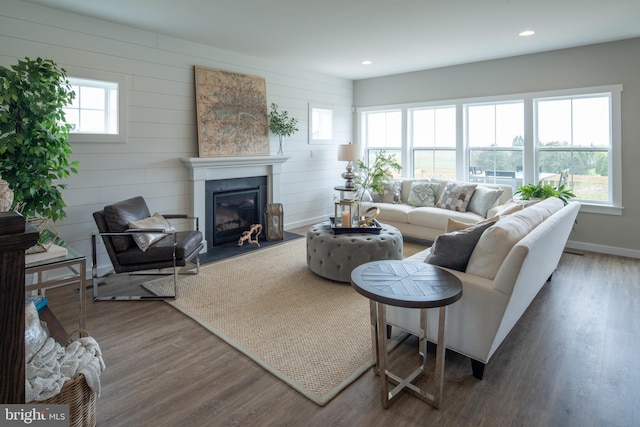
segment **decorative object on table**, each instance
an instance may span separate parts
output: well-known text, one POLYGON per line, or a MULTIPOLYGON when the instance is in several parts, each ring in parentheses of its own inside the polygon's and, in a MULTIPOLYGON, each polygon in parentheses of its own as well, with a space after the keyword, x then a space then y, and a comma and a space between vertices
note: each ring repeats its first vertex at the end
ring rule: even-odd
POLYGON ((354 170, 354 162, 358 160, 360 155, 360 146, 355 144, 343 144, 338 146, 338 161, 347 161, 346 171, 341 174, 342 178, 345 179, 344 189, 356 189, 355 180, 359 175, 354 170))
POLYGON ((38 242, 26 251, 27 254, 39 253, 48 251, 53 245, 59 234, 58 230, 55 227, 52 222, 45 218, 30 217, 25 220, 34 227, 38 231, 39 235, 38 242))
POLYGON ((265 210, 266 216, 266 238, 268 241, 279 240, 284 240, 284 230, 283 207, 282 203, 271 203, 267 205, 265 210))
POLYGON ((351 228, 358 225, 357 224, 359 201, 357 200, 341 199, 341 200, 334 202, 334 209, 335 227, 342 227, 351 228))
POLYGON ((279 137, 279 147, 277 155, 284 155, 283 146, 284 137, 288 137, 298 131, 297 124, 298 120, 292 117, 290 118, 287 111, 278 111, 278 105, 272 102, 271 106, 271 110, 269 113, 269 129, 271 132, 279 137))
POLYGON ((372 206, 366 210, 363 214, 359 216, 358 227, 374 227, 376 224, 375 218, 380 214, 380 210, 377 206, 372 206))
POLYGON ((65 123, 64 107, 72 103, 75 96, 65 70, 57 66, 52 60, 39 58, 32 60, 27 57, 9 68, 0 66, 0 144, 3 148, 0 152, 0 173, 12 189, 14 196, 14 203, 22 206, 21 212, 26 217, 43 217, 55 221, 66 217, 64 200, 61 192, 67 185, 59 182, 73 173, 77 173, 78 161, 70 161, 72 149, 68 141, 71 126, 65 123))
POLYGON ((383 191, 383 181, 391 179, 393 175, 392 171, 400 172, 402 168, 401 164, 396 160, 395 153, 387 154, 384 150, 377 153, 372 164, 368 165, 361 160, 357 161, 359 174, 356 180, 356 188, 369 189, 379 193, 383 191))
MULTIPOLYGON (((393 171, 399 172, 402 168, 401 164, 397 161, 395 154, 387 154, 384 150, 377 153, 372 164, 365 164, 362 160, 358 160, 358 166, 359 174, 356 180, 356 186, 358 189, 358 195, 356 196, 360 201, 363 212, 367 210, 374 203, 370 191, 377 193, 382 193, 384 189, 383 182, 393 177, 393 171)), ((358 218, 362 216, 359 211, 358 218)))
POLYGON ((545 184, 541 181, 537 184, 530 184, 519 186, 514 195, 519 195, 521 199, 526 200, 538 199, 543 200, 552 197, 556 197, 563 201, 566 205, 570 199, 577 196, 568 188, 566 188, 563 184, 556 188, 549 184, 545 184))
POLYGON ((243 246, 244 242, 246 241, 251 244, 257 245, 258 247, 260 246, 259 241, 259 236, 262 231, 262 224, 252 224, 249 230, 244 231, 238 241, 238 246, 243 246))
POLYGON ((5 212, 9 211, 13 203, 13 191, 9 187, 9 185, 6 180, 3 180, 0 175, 0 212, 5 212))
POLYGON ((352 234, 356 233, 363 234, 379 234, 382 229, 382 224, 377 221, 376 219, 372 219, 371 225, 365 226, 359 226, 356 224, 350 227, 343 227, 340 223, 336 224, 334 217, 330 217, 330 224, 332 232, 336 235, 341 234, 352 234))
POLYGON ((195 79, 196 107, 199 157, 252 156, 269 154, 269 146, 266 95, 266 82, 264 78, 199 66, 194 67, 195 79))

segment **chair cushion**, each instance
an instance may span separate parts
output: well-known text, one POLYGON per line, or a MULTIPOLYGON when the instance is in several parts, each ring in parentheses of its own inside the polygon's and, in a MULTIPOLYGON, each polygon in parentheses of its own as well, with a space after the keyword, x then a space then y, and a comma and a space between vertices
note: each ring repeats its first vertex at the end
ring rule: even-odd
MULTIPOLYGON (((110 232, 119 233, 126 231, 129 227, 129 222, 137 221, 151 216, 143 197, 139 196, 110 205, 104 207, 104 212, 105 220, 110 232)), ((112 241, 117 252, 125 251, 136 244, 131 236, 112 236, 112 241)))
POLYGON ((135 265, 154 264, 148 268, 164 268, 172 266, 174 237, 176 242, 176 259, 177 265, 181 266, 185 265, 185 260, 189 258, 195 251, 200 249, 200 245, 203 240, 203 234, 199 231, 179 231, 174 234, 158 241, 151 245, 145 253, 134 245, 127 250, 117 254, 118 260, 123 266, 130 265, 135 265))

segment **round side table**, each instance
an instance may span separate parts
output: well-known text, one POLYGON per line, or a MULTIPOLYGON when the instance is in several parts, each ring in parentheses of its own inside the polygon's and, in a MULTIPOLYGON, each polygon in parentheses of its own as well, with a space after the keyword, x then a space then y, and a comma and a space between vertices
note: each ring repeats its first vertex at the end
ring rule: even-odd
POLYGON ((445 329, 447 306, 459 300, 462 295, 462 283, 456 276, 447 271, 426 263, 390 260, 370 262, 356 267, 351 274, 351 284, 356 291, 370 299, 373 350, 376 356, 376 364, 374 368, 380 376, 382 406, 386 408, 401 390, 405 389, 436 408, 441 407, 444 381, 445 329), (423 363, 407 377, 402 378, 387 369, 388 361, 386 326, 386 305, 420 309, 421 324, 420 339, 420 350, 423 356, 423 363), (435 391, 431 394, 413 384, 414 380, 427 372, 427 342, 426 338, 427 322, 426 309, 439 308, 438 332, 435 371, 435 391), (389 391, 389 381, 397 386, 389 391))

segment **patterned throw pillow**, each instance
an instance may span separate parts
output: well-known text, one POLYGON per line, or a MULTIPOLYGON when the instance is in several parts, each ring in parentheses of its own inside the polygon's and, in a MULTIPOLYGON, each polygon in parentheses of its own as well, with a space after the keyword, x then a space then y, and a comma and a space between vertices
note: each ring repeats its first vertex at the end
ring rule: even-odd
POLYGON ((477 184, 464 184, 453 182, 448 182, 439 199, 435 206, 437 207, 462 212, 466 212, 471 197, 477 186, 477 184))
POLYGON ((402 182, 401 180, 392 180, 388 181, 383 181, 383 191, 380 193, 373 193, 373 202, 396 203, 401 203, 401 195, 400 197, 402 182))
POLYGON ((414 181, 411 185, 407 204, 418 207, 435 207, 436 199, 440 184, 433 182, 428 182, 414 181))
MULTIPOLYGON (((136 221, 129 222, 129 227, 133 229, 159 229, 164 230, 169 233, 175 232, 175 228, 159 213, 154 213, 153 216, 136 221)), ((167 234, 155 233, 133 233, 134 240, 140 249, 144 252, 155 242, 167 236, 167 234)))

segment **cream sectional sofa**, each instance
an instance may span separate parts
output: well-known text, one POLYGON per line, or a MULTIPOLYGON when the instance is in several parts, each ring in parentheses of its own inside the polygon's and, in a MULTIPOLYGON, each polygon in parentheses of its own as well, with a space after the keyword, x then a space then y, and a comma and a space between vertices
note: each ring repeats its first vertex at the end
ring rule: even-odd
POLYGON ((380 209, 380 213, 377 219, 381 222, 391 225, 399 229, 404 236, 430 240, 434 240, 439 235, 445 232, 449 218, 466 223, 475 223, 484 219, 489 215, 492 216, 513 199, 513 189, 510 185, 488 184, 481 184, 457 182, 462 185, 469 184, 478 186, 471 196, 468 206, 475 207, 474 198, 478 199, 483 189, 499 190, 503 191, 487 212, 483 212, 484 208, 480 205, 480 209, 470 210, 463 212, 455 210, 429 206, 425 207, 418 207, 408 203, 411 199, 411 188, 413 183, 433 183, 438 185, 437 191, 435 195, 434 204, 438 202, 449 181, 440 179, 424 179, 402 178, 385 183, 384 194, 374 195, 374 205, 380 209))
MULTIPOLYGON (((477 378, 482 379, 485 366, 525 311, 541 288, 551 277, 558 264, 580 208, 580 203, 572 202, 565 206, 559 199, 550 198, 503 217, 480 233, 464 271, 449 270, 463 282, 463 294, 461 299, 448 307, 445 335, 447 348, 471 358, 473 375, 477 378)), ((419 336, 419 310, 387 306, 387 323, 419 336)), ((437 336, 437 311, 429 309, 427 339, 434 343, 437 336)), ((434 258, 431 247, 407 259, 423 263, 434 258)), ((447 234, 447 239, 454 241, 466 231, 459 231, 455 235, 447 234)), ((435 241, 435 252, 440 250, 441 243, 449 241, 441 238, 435 241)))

